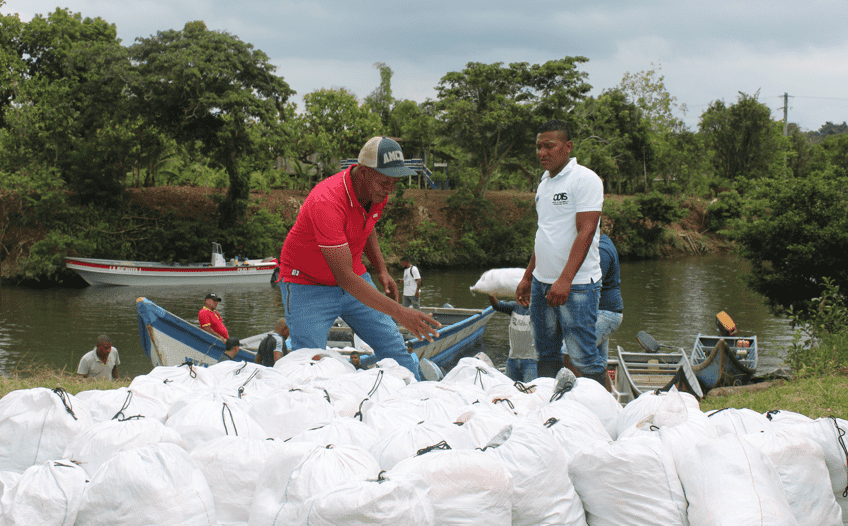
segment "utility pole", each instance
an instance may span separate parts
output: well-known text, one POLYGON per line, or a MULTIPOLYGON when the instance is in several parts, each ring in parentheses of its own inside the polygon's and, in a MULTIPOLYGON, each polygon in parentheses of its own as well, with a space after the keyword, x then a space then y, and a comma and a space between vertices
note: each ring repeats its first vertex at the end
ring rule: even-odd
POLYGON ((783 106, 784 113, 784 119, 783 136, 787 136, 788 134, 788 93, 784 92, 784 108, 783 106))

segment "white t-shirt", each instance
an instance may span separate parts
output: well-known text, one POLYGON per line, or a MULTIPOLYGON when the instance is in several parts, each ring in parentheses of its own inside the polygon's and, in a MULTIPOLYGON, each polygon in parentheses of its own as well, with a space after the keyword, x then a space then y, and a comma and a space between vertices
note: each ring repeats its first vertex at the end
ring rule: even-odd
POLYGON ((404 275, 403 279, 404 285, 403 296, 415 296, 418 284, 416 280, 422 279, 416 266, 412 265, 404 269, 404 275))
MULTIPOLYGON (((535 239, 535 262, 534 277, 543 283, 552 284, 558 279, 568 260, 569 254, 577 235, 576 214, 581 212, 602 211, 603 203, 603 182, 592 170, 578 164, 575 158, 571 158, 564 168, 552 178, 546 170, 537 189, 535 200, 538 217, 538 226, 535 239)), ((582 265, 573 280, 571 284, 586 284, 600 281, 602 277, 599 250, 600 231, 596 228, 590 248, 582 265)))
POLYGON ((112 347, 105 364, 97 357, 96 348, 88 352, 81 358, 77 372, 82 375, 86 375, 90 378, 112 378, 112 371, 115 366, 120 364, 117 348, 112 347))

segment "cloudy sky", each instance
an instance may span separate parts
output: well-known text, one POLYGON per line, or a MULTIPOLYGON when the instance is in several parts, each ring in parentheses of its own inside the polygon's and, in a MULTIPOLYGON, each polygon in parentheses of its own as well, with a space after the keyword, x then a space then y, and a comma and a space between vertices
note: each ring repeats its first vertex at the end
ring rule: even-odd
POLYGON ((320 88, 346 87, 362 99, 380 83, 379 73, 372 64, 383 61, 393 69, 392 89, 395 97, 420 101, 436 96, 433 88, 446 73, 463 69, 468 62, 541 63, 566 56, 584 56, 590 60, 580 68, 588 73, 593 95, 619 84, 624 74, 653 69, 652 64, 661 64, 667 90, 689 109, 683 120, 693 131, 710 102, 719 99, 734 104, 740 91, 751 95, 759 91, 759 100, 770 107, 775 118, 782 119, 784 92, 789 94, 789 120, 814 131, 827 121, 838 123, 848 120, 848 6, 846 0, 693 2, 687 1, 539 0, 525 4, 514 1, 436 0, 418 3, 329 0, 246 0, 242 2, 219 0, 62 0, 6 0, 2 14, 17 13, 26 22, 36 14, 48 14, 60 6, 88 17, 99 17, 115 25, 124 45, 162 30, 182 29, 187 21, 203 20, 210 29, 227 31, 266 53, 290 86, 297 91, 296 102, 305 94, 320 88))

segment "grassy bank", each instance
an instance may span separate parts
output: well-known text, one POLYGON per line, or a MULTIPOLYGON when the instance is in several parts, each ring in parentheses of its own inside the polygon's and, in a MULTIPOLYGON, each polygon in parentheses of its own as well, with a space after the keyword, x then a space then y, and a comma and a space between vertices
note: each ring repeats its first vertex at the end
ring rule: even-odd
MULTIPOLYGON (((828 417, 848 418, 848 370, 841 374, 822 377, 799 379, 773 386, 758 392, 739 393, 726 396, 707 397, 701 404, 702 411, 731 407, 751 409, 761 413, 778 409, 803 414, 811 418, 828 417)), ((117 381, 86 379, 66 371, 57 371, 44 366, 35 366, 28 369, 17 370, 6 376, 0 378, 0 398, 15 390, 42 387, 52 389, 60 387, 72 394, 94 389, 106 390, 129 386, 131 378, 122 378, 117 381)))

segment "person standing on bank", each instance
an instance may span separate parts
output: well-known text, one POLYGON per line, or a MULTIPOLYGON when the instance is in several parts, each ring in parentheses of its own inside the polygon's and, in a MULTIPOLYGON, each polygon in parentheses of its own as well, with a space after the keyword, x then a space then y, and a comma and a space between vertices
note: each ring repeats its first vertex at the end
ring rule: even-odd
POLYGON ((500 301, 489 293, 488 298, 494 310, 511 316, 508 331, 510 348, 505 371, 506 376, 515 381, 527 383, 537 378, 537 357, 531 325, 529 308, 514 301, 500 301))
POLYGON ((403 283, 404 287, 403 292, 403 306, 416 309, 420 309, 420 288, 422 280, 417 266, 411 264, 408 257, 405 256, 399 261, 404 268, 403 283))
POLYGON ((281 251, 281 294, 290 331, 292 349, 309 348, 324 349, 327 343, 328 331, 337 317, 341 317, 363 341, 372 347, 379 359, 392 358, 412 372, 418 380, 420 375, 392 318, 405 327, 416 337, 432 341, 441 325, 432 317, 398 303, 398 288, 386 267, 374 226, 381 216, 385 205, 399 178, 414 175, 414 171, 405 167, 401 148, 398 143, 385 137, 374 137, 368 141, 359 153, 358 163, 320 182, 310 193, 304 202, 294 225, 286 238, 281 251), (371 263, 385 292, 380 294, 362 262, 363 251, 371 263))
POLYGON ((554 377, 563 364, 562 343, 564 339, 573 365, 582 375, 605 385, 605 367, 597 349, 595 328, 600 290, 599 232, 598 226, 603 204, 603 184, 598 175, 569 157, 573 144, 566 122, 553 120, 546 122, 538 131, 536 143, 537 157, 545 170, 535 196, 538 223, 533 254, 515 293, 517 302, 529 307, 538 358, 538 376, 554 377))
POLYGON ((201 329, 215 336, 219 339, 225 342, 229 337, 228 332, 223 323, 221 316, 216 310, 221 298, 213 293, 211 293, 206 296, 204 305, 198 313, 198 319, 201 329))
POLYGON ((118 367, 120 363, 117 349, 112 347, 110 338, 106 335, 101 335, 97 338, 95 348, 84 355, 81 359, 79 364, 77 373, 86 378, 105 378, 118 379, 118 367))

